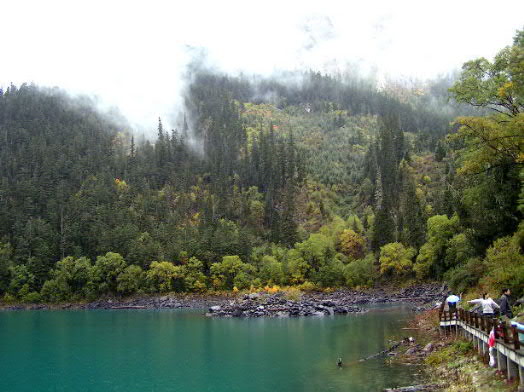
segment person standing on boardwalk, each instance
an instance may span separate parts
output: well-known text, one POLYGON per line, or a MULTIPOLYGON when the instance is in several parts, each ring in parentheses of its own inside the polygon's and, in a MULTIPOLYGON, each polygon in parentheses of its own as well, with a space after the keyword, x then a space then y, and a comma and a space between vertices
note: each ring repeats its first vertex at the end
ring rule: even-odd
POLYGON ((502 290, 502 294, 500 298, 500 311, 501 315, 505 316, 511 319, 513 316, 512 310, 510 304, 510 300, 511 290, 507 288, 506 288, 502 290))
POLYGON ((452 294, 453 293, 449 292, 447 293, 449 294, 445 300, 446 304, 447 303, 449 310, 449 311, 453 313, 457 311, 457 303, 461 300, 461 296, 457 296, 452 294))
POLYGON ((500 307, 493 299, 489 297, 488 293, 484 293, 480 299, 476 299, 469 301, 468 302, 468 303, 475 304, 480 304, 482 308, 482 314, 485 316, 490 317, 494 316, 495 309, 500 309, 500 307))

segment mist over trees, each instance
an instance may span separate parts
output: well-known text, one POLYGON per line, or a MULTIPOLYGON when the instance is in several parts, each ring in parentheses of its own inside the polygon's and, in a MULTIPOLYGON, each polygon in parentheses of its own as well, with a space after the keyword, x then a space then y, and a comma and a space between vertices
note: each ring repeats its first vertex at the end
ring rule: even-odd
POLYGON ((246 289, 268 285, 299 285, 303 288, 336 287, 363 287, 386 281, 445 279, 459 289, 479 284, 491 288, 522 286, 521 176, 523 123, 523 38, 518 31, 512 46, 502 50, 492 62, 482 58, 466 63, 458 79, 441 78, 419 86, 388 84, 380 87, 366 80, 309 72, 289 74, 286 79, 226 75, 199 69, 193 74, 184 97, 185 111, 178 129, 166 129, 161 118, 156 125, 157 139, 141 141, 128 128, 97 112, 87 99, 69 97, 56 89, 44 89, 31 85, 11 86, 0 94, 0 292, 7 300, 52 301, 152 292, 246 289))

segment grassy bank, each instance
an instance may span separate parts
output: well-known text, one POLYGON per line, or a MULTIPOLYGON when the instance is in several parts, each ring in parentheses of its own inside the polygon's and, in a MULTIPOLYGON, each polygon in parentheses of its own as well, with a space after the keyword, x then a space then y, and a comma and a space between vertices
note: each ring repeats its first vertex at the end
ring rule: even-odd
POLYGON ((432 379, 437 380, 448 380, 449 386, 442 390, 445 392, 502 392, 517 391, 517 383, 509 383, 505 380, 503 375, 483 362, 481 357, 477 355, 471 342, 461 339, 451 339, 445 346, 438 349, 426 358, 427 371, 431 374, 432 379))
POLYGON ((495 369, 488 366, 470 342, 453 334, 445 334, 438 328, 438 311, 434 310, 417 315, 409 327, 418 329, 418 347, 425 347, 420 350, 412 350, 415 354, 410 354, 409 347, 402 360, 408 359, 412 362, 418 362, 424 366, 428 379, 432 383, 444 383, 441 392, 516 392, 518 387, 516 383, 508 383, 502 374, 495 369))

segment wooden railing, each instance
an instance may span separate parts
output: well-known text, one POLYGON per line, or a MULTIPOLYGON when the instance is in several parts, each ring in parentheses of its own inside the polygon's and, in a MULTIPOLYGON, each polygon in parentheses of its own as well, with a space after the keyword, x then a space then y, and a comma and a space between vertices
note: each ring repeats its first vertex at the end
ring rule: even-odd
POLYGON ((480 314, 462 309, 458 309, 454 311, 445 311, 441 310, 439 314, 441 322, 453 321, 455 320, 460 321, 470 327, 472 327, 482 331, 489 335, 489 334, 494 327, 495 333, 495 338, 499 341, 509 346, 513 346, 513 350, 520 350, 524 345, 524 341, 519 341, 519 333, 524 335, 524 329, 510 325, 506 322, 494 317, 486 317, 480 314))

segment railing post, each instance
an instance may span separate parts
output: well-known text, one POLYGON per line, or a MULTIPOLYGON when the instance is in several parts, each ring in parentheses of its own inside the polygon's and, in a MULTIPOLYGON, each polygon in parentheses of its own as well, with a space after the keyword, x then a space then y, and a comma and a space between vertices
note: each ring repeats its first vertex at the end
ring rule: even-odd
POLYGON ((508 332, 506 323, 503 320, 501 323, 501 328, 503 335, 503 339, 504 343, 509 343, 508 332))
POLYGON ((518 365, 512 361, 508 356, 507 358, 507 376, 508 380, 512 380, 516 379, 519 375, 518 374, 518 365))
POLYGON ((498 370, 501 372, 506 373, 507 371, 507 359, 498 349, 497 351, 497 360, 498 370))
POLYGON ((518 332, 516 327, 515 326, 511 326, 513 342, 515 351, 520 349, 520 344, 518 332))

